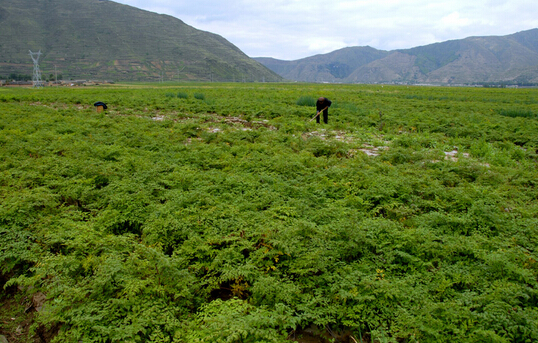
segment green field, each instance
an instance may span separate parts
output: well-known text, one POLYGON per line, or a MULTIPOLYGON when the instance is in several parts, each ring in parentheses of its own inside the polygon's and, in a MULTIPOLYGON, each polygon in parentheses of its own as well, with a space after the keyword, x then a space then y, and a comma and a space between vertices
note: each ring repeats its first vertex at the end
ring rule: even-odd
POLYGON ((13 342, 90 342, 538 342, 538 155, 538 89, 507 89, 291 84, 166 84, 158 85, 120 85, 90 88, 0 89, 0 333, 13 342), (313 102, 321 95, 333 100, 328 125, 315 124, 313 102), (109 110, 97 114, 93 102, 105 101, 109 110))

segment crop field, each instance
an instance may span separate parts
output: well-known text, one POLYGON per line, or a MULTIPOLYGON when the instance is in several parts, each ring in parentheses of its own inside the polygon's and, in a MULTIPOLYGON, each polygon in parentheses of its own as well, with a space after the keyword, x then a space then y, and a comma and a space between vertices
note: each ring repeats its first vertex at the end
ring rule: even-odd
POLYGON ((12 342, 290 342, 538 342, 538 90, 319 84, 167 83, 118 85, 97 87, 28 89, 0 88, 0 334, 12 342), (314 122, 315 100, 322 95, 333 101, 327 125, 314 122), (103 100, 109 108, 99 114, 92 104, 103 100))

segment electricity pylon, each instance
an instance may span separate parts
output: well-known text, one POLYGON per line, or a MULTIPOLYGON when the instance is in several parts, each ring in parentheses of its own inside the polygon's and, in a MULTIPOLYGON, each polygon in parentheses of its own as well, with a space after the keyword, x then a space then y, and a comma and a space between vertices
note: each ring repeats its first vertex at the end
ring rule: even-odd
POLYGON ((40 71, 38 62, 41 55, 42 54, 40 50, 36 53, 34 53, 30 50, 29 52, 34 64, 32 82, 33 80, 33 86, 34 88, 38 88, 43 87, 43 82, 41 78, 41 71, 40 71))

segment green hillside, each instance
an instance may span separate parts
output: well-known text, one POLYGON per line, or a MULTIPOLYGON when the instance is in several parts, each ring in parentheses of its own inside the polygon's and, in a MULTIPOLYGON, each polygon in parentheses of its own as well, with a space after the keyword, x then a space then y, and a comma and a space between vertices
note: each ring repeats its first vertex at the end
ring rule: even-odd
POLYGON ((171 16, 160 15, 110 1, 88 0, 3 0, 0 5, 0 77, 15 73, 32 74, 32 65, 28 50, 43 52, 40 65, 44 76, 48 76, 56 71, 65 78, 78 79, 82 78, 124 80, 217 80, 273 81, 280 80, 279 76, 248 57, 236 47, 220 36, 198 30, 171 16))

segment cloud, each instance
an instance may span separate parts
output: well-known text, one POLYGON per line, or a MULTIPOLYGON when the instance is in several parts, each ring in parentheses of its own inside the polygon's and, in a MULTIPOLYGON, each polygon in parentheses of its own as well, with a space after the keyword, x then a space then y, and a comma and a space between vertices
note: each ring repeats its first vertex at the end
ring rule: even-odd
POLYGON ((461 17, 459 12, 454 12, 442 18, 440 21, 441 26, 446 27, 458 27, 456 28, 467 26, 471 23, 471 20, 464 18, 461 17))
POLYGON ((254 0, 229 0, 222 2, 207 0, 188 1, 184 0, 117 0, 118 2, 159 13, 169 14, 182 20, 195 28, 219 34, 237 46, 248 55, 253 57, 264 56, 291 60, 331 51, 348 46, 371 46, 378 49, 388 50, 408 48, 448 40, 480 35, 504 35, 538 27, 538 7, 533 0, 454 0, 449 2, 442 0, 378 0, 374 2, 363 0, 334 0, 330 2, 318 0, 276 0, 269 2, 254 0))

